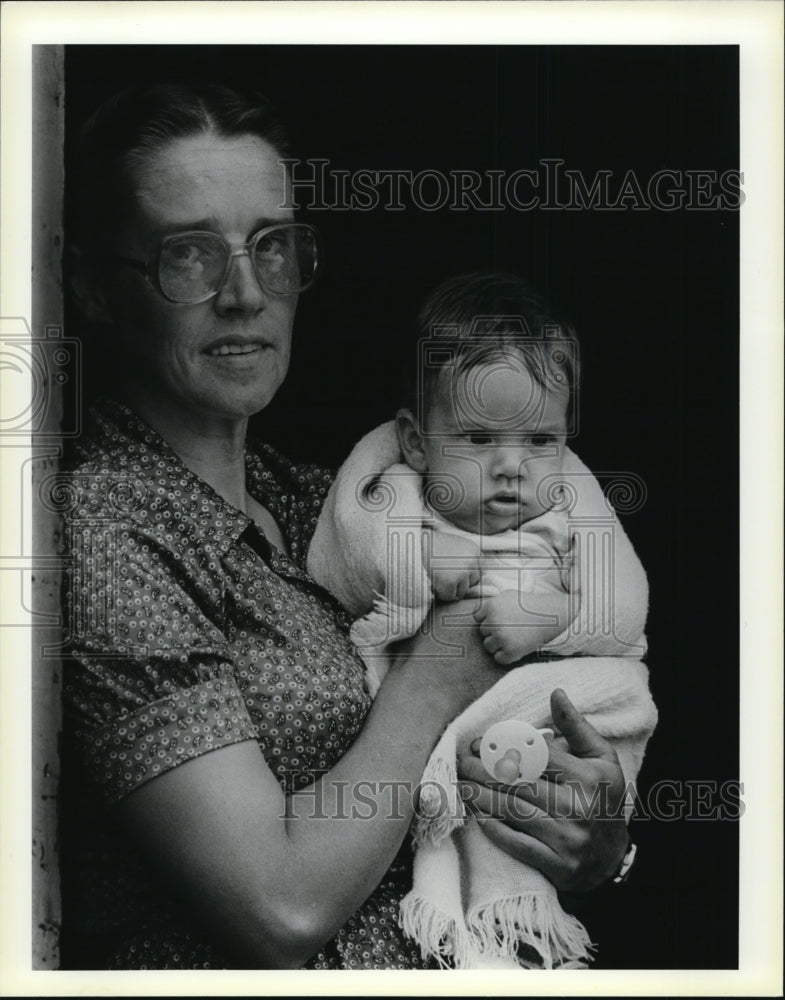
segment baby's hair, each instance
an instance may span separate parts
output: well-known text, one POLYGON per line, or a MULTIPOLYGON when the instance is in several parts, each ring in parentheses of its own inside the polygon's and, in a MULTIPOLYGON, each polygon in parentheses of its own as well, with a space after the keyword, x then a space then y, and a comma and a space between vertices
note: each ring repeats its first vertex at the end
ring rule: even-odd
POLYGON ((429 406, 441 387, 441 377, 446 366, 452 365, 454 374, 463 373, 477 366, 510 354, 520 357, 532 378, 542 386, 558 384, 569 391, 568 425, 572 422, 573 408, 579 380, 579 360, 574 329, 556 318, 542 298, 521 277, 506 273, 471 273, 446 280, 429 295, 417 317, 417 333, 420 346, 425 341, 438 349, 429 351, 427 363, 423 364, 423 351, 418 356, 421 370, 408 378, 406 406, 424 421, 429 406))

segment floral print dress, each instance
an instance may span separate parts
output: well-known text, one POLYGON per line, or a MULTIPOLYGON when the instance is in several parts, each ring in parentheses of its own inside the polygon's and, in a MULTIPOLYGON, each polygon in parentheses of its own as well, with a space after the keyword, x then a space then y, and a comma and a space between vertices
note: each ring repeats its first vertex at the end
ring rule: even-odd
MULTIPOLYGON (((187 469, 160 436, 124 406, 105 398, 95 405, 73 469, 60 481, 61 494, 67 497, 66 544, 69 555, 66 594, 63 838, 63 964, 65 968, 182 969, 231 967, 234 960, 211 943, 160 872, 156 872, 115 821, 111 806, 143 783, 202 754, 244 740, 255 739, 282 788, 295 791, 335 764, 352 744, 370 708, 362 664, 349 641, 347 613, 303 570, 307 548, 332 475, 315 467, 291 464, 266 445, 249 443, 246 459, 247 489, 276 519, 290 548, 287 556, 269 543, 258 526, 187 469)), ((404 847, 381 884, 343 929, 305 967, 331 969, 424 968, 419 952, 398 927, 398 905, 411 882, 411 856, 404 847)))

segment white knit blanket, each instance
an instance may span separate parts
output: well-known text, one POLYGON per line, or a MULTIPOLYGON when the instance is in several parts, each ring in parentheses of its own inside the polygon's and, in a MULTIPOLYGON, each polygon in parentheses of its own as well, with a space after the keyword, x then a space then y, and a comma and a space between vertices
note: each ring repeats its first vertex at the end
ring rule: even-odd
MULTIPOLYGON (((334 595, 358 619, 351 633, 361 652, 378 653, 390 642, 412 634, 422 625, 433 600, 424 554, 427 526, 435 523, 423 500, 421 477, 403 464, 393 421, 372 430, 357 444, 337 474, 321 512, 307 558, 308 573, 334 595)), ((580 612, 573 622, 545 648, 554 655, 645 656, 644 632, 648 607, 648 585, 644 571, 627 536, 594 476, 573 452, 566 448, 562 473, 547 485, 547 493, 562 509, 572 541, 573 573, 581 592, 580 612)), ((520 552, 528 550, 524 538, 541 518, 520 527, 520 552)))
MULTIPOLYGON (((526 665, 509 673, 447 728, 425 768, 415 833, 414 886, 401 905, 401 921, 406 934, 419 942, 423 955, 460 969, 506 964, 542 968, 584 965, 591 957, 590 937, 578 919, 562 911, 554 886, 536 870, 511 858, 483 835, 475 819, 466 813, 456 787, 456 758, 495 721, 513 718, 558 731, 550 714, 550 692, 562 687, 578 710, 616 748, 631 798, 646 744, 656 725, 657 713, 648 688, 648 670, 639 660, 617 657, 582 657, 526 665)), ((553 744, 567 749, 565 740, 558 735, 553 744)))
MULTIPOLYGON (((590 957, 589 936, 578 920, 562 911, 554 888, 542 875, 496 848, 467 816, 456 790, 456 757, 492 723, 512 717, 556 729, 549 714, 550 693, 562 686, 578 709, 616 747, 628 783, 634 782, 657 717, 644 664, 648 586, 641 564, 593 474, 567 449, 559 483, 549 484, 549 497, 569 499, 564 513, 572 543, 573 579, 580 583, 580 613, 566 630, 544 648, 561 659, 526 665, 509 673, 447 728, 424 771, 419 813, 413 830, 416 847, 413 888, 401 905, 401 919, 405 932, 419 943, 423 954, 459 968, 506 963, 547 968, 585 963, 590 957)), ((308 572, 359 618, 351 632, 362 653, 377 653, 389 642, 414 633, 424 620, 432 601, 423 543, 429 517, 419 476, 402 463, 393 423, 387 423, 365 436, 344 463, 327 498, 308 554, 308 572)), ((372 671, 380 662, 378 655, 365 657, 372 671)), ((382 673, 370 674, 372 692, 378 684, 382 673)))

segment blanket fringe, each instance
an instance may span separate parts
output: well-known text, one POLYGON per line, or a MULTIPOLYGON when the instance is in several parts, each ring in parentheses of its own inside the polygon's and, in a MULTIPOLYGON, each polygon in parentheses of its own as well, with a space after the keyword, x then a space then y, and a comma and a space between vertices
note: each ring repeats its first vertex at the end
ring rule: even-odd
POLYGON ((413 890, 405 896, 400 905, 399 923, 405 935, 419 944, 422 958, 435 960, 441 968, 470 968, 477 958, 476 945, 468 931, 464 928, 452 917, 437 909, 430 900, 413 890))
POLYGON ((399 922, 405 934, 419 944, 423 958, 436 960, 442 968, 474 968, 500 960, 533 969, 584 968, 592 961, 594 947, 585 928, 577 918, 564 912, 555 896, 548 893, 531 893, 524 896, 502 898, 475 908, 467 914, 465 925, 436 908, 431 900, 412 890, 401 902, 399 922))
POLYGON ((427 607, 406 607, 393 604, 382 594, 376 592, 372 609, 352 624, 350 631, 350 638, 366 665, 366 685, 369 695, 374 699, 389 668, 389 661, 386 656, 389 646, 396 641, 416 633, 423 621, 427 612, 427 607))
MULTIPOLYGON (((575 916, 565 913, 553 892, 538 892, 520 896, 504 897, 470 910, 466 917, 467 927, 476 940, 481 954, 497 954, 510 959, 520 958, 519 949, 522 944, 538 953, 542 961, 541 968, 550 969, 567 966, 580 967, 593 960, 591 952, 594 947, 584 926, 575 916)), ((523 960, 528 967, 538 967, 536 963, 523 960)))
POLYGON ((384 595, 376 592, 372 608, 365 615, 354 622, 351 628, 350 634, 353 642, 361 651, 363 647, 381 647, 415 634, 422 624, 428 612, 428 604, 405 605, 392 602, 384 595))
POLYGON ((433 757, 426 770, 421 784, 416 821, 413 827, 413 844, 418 847, 425 843, 437 844, 464 825, 466 816, 465 806, 458 792, 457 777, 454 763, 456 750, 452 746, 451 751, 433 757))

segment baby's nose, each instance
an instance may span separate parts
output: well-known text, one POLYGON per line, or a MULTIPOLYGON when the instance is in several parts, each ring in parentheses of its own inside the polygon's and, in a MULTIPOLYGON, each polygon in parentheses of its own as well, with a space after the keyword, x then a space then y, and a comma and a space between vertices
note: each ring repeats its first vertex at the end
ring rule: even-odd
POLYGON ((495 470, 497 475, 502 475, 508 478, 516 478, 522 476, 524 463, 520 449, 511 447, 507 447, 498 449, 495 460, 495 470))

